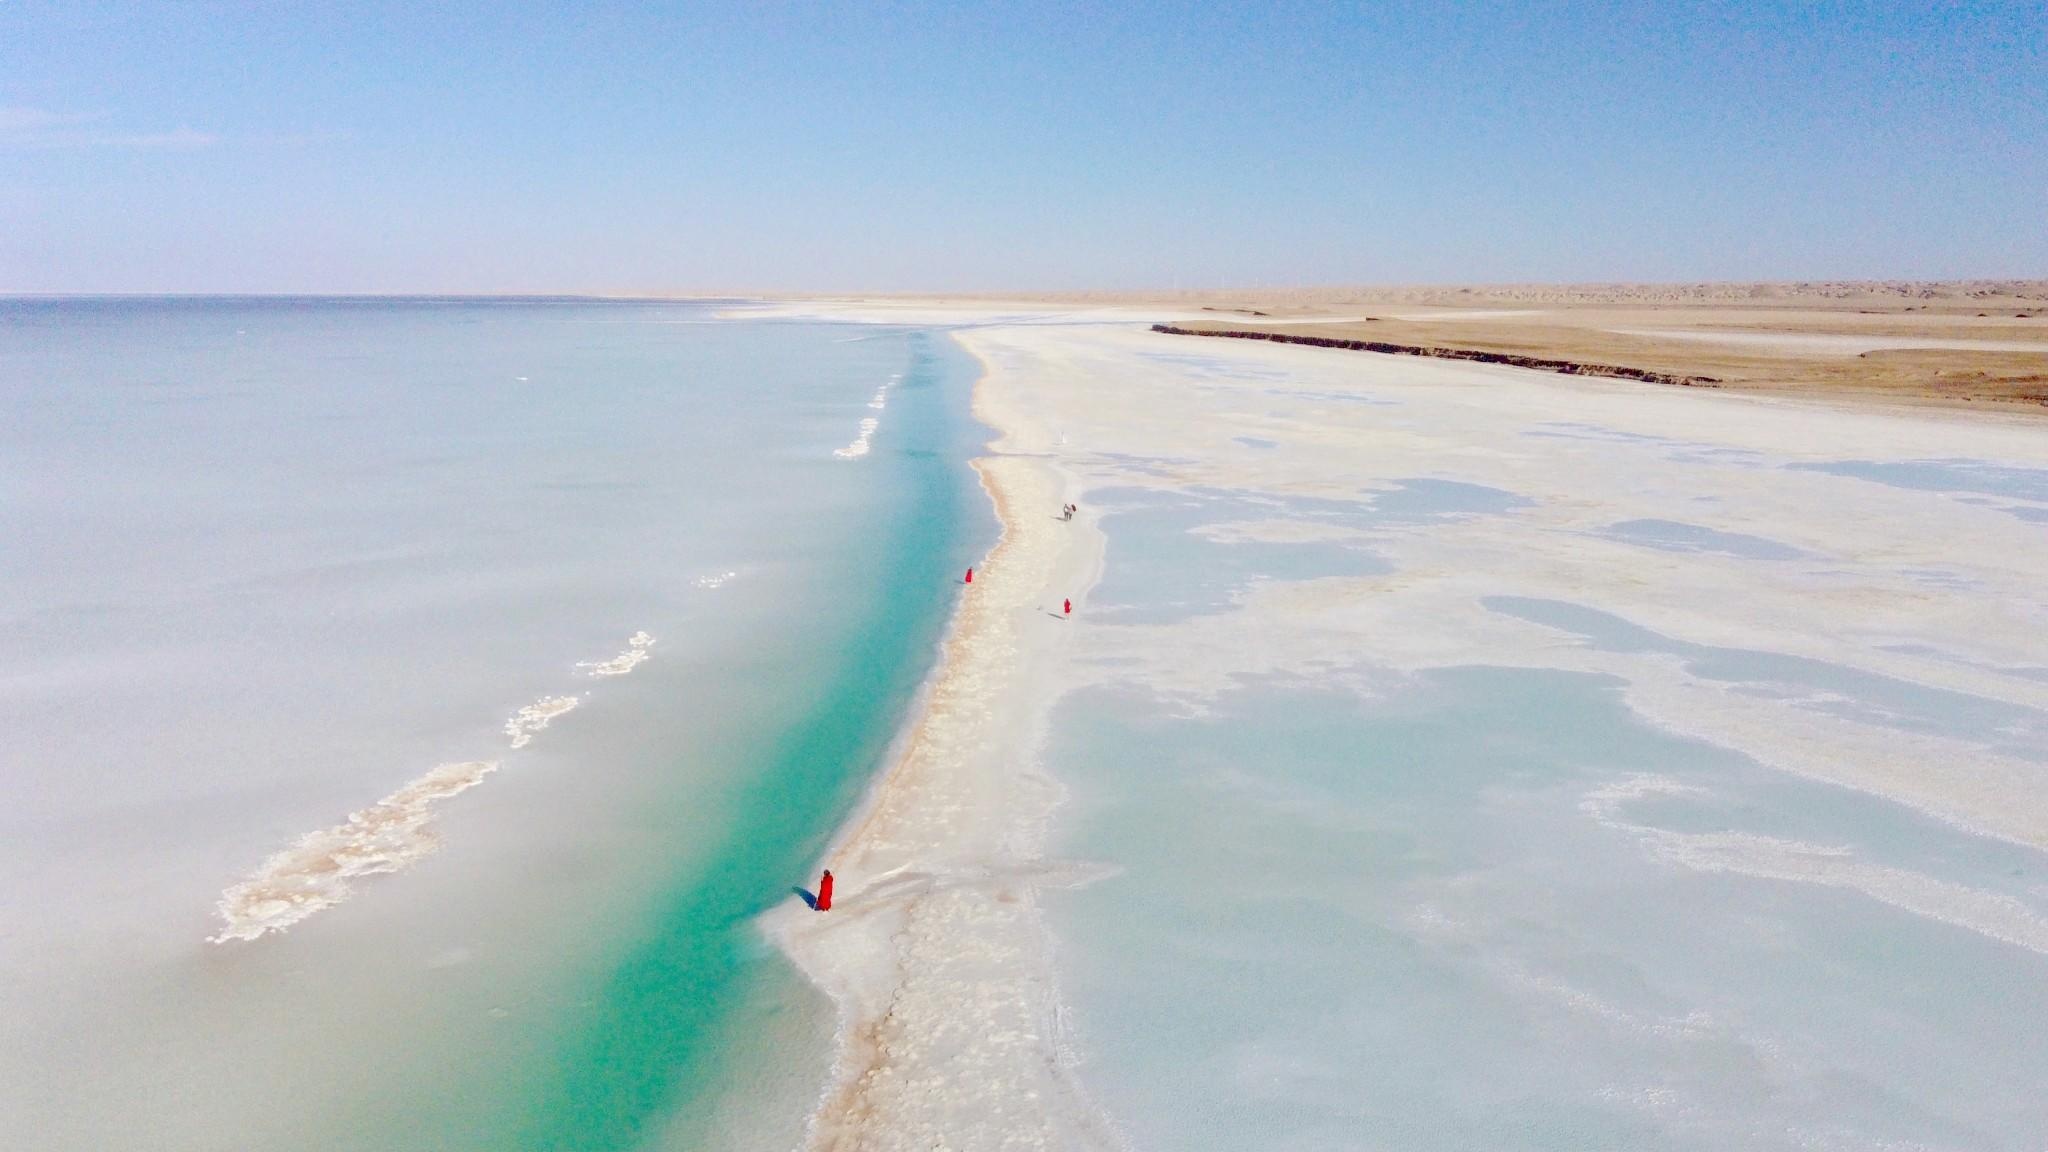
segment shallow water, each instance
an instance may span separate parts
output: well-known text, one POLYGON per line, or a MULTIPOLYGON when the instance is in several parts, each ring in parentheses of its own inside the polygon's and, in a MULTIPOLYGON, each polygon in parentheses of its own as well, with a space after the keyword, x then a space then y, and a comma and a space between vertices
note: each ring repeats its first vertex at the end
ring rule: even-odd
POLYGON ((1093 610, 1103 621, 1124 624, 1167 624, 1228 609, 1255 580, 1323 575, 1360 575, 1386 570, 1385 562, 1363 547, 1344 541, 1211 540, 1192 531, 1204 525, 1271 517, 1273 504, 1247 501, 1231 493, 1189 492, 1162 494, 1133 489, 1098 491, 1090 501, 1108 519, 1116 559, 1092 595, 1093 610))
POLYGON ((1796 548, 1750 534, 1720 531, 1696 525, 1657 519, 1638 519, 1611 524, 1603 533, 1611 538, 1662 550, 1676 552, 1719 553, 1741 558, 1771 560, 1801 559, 1807 554, 1796 548))
POLYGON ((1123 624, 1173 623, 1231 609, 1253 585, 1264 581, 1367 576, 1392 570, 1370 547, 1372 533, 1473 517, 1506 514, 1529 503, 1511 493, 1482 485, 1416 476, 1343 499, 1206 488, 1177 489, 1103 488, 1091 494, 1091 504, 1105 516, 1111 559, 1091 598, 1091 612, 1102 621, 1123 624), (1327 539, 1263 538, 1260 533, 1275 526, 1329 534, 1327 539))
POLYGON ((2048 1072, 2026 1004, 2048 972, 2048 955, 1886 904, 1884 885, 1920 880, 1993 891, 2033 920, 2037 948, 2048 949, 2041 854, 1976 838, 1863 795, 1783 778, 1727 752, 1659 733, 1630 717, 1611 682, 1568 673, 1471 668, 1430 674, 1396 697, 1375 704, 1282 680, 1234 690, 1193 721, 1132 691, 1073 697, 1058 718, 1050 762, 1075 795, 1065 852, 1119 864, 1117 876, 1052 899, 1086 1077, 1139 1148, 1630 1148, 1887 1146, 1886 1141, 2023 1149, 2048 1119, 2031 1090, 2048 1072), (1788 878, 1783 856, 1839 850, 1868 871, 1865 884, 1788 878), (1601 792, 1647 777, 1673 790, 1602 804, 1601 792))
POLYGON ((822 1079, 831 1012, 753 934, 751 916, 787 897, 859 793, 929 665, 962 567, 993 535, 966 459, 980 435, 965 412, 972 363, 939 335, 904 328, 852 343, 830 325, 709 322, 705 306, 471 301, 0 301, 0 718, 13 736, 1 758, 0 1145, 43 1148, 585 1148, 790 1145, 822 1079), (216 900, 275 852, 458 760, 498 764, 464 792, 429 802, 421 838, 287 931, 213 945, 216 900), (515 747, 507 721, 544 699, 575 699, 515 747))
POLYGON ((1932 688, 1817 660, 1776 653, 1713 647, 1679 641, 1640 627, 1610 613, 1567 602, 1493 596, 1480 601, 1491 610, 1574 634, 1596 649, 1621 652, 1678 656, 1689 674, 1704 680, 1737 685, 1745 692, 1827 712, 1851 716, 1874 725, 1948 736, 2023 759, 2048 762, 2048 712, 1964 693, 1932 688))
POLYGON ((1849 477, 1903 489, 1949 494, 1968 502, 1988 505, 2028 522, 2048 522, 2048 470, 2004 465, 1970 458, 1896 461, 1850 460, 1786 465, 1794 469, 1849 477))

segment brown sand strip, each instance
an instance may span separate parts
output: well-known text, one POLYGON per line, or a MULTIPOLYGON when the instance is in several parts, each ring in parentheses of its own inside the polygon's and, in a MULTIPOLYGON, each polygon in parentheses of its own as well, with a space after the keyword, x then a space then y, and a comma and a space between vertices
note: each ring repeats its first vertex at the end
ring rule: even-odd
POLYGON ((1476 350, 1423 346, 1245 330, 1201 330, 1155 323, 1151 330, 1165 334, 1249 339, 1387 354, 1406 355, 1504 365, 1574 375, 1608 377, 1687 387, 1720 387, 1721 381, 1712 377, 1673 374, 1623 366, 1596 364, 1476 350))

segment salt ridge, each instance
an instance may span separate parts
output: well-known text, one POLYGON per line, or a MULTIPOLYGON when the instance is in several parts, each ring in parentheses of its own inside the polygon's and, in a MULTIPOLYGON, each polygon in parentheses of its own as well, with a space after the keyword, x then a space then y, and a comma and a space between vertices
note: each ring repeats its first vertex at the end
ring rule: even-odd
POLYGON ((627 648, 611 659, 599 662, 581 662, 576 666, 592 677, 608 677, 626 675, 651 656, 651 648, 656 641, 651 635, 643 631, 635 633, 629 640, 627 648))
POLYGON ((513 749, 523 748, 530 743, 534 734, 548 727, 552 720, 576 708, 581 698, 574 696, 543 696, 534 703, 523 707, 505 722, 503 731, 509 738, 513 749))
POLYGON ((323 909, 339 904, 353 894, 351 881, 364 876, 398 871, 436 850, 439 842, 432 829, 433 805, 472 787, 500 766, 495 760, 442 764, 369 807, 353 813, 340 825, 306 835, 291 847, 270 857, 249 879, 225 889, 217 907, 226 926, 208 942, 251 941, 271 932, 280 932, 323 909))
MULTIPOLYGON (((834 450, 834 456, 844 459, 855 459, 866 456, 870 452, 872 435, 879 429, 879 417, 862 418, 856 439, 843 448, 834 450)), ((873 410, 880 411, 886 409, 888 393, 901 378, 900 374, 890 376, 888 381, 879 387, 866 406, 873 410)))
MULTIPOLYGON (((442 763, 370 807, 351 813, 343 823, 309 834, 266 860, 250 877, 227 888, 216 906, 226 926, 208 942, 250 941, 283 930, 324 909, 346 901, 354 890, 351 881, 364 876, 401 871, 439 847, 432 829, 432 805, 477 785, 501 764, 495 760, 442 763)), ((529 745, 535 733, 582 702, 578 696, 543 696, 508 719, 503 729, 515 750, 529 745)), ((626 675, 649 657, 656 638, 640 630, 628 639, 626 648, 610 660, 577 663, 592 678, 626 675)))

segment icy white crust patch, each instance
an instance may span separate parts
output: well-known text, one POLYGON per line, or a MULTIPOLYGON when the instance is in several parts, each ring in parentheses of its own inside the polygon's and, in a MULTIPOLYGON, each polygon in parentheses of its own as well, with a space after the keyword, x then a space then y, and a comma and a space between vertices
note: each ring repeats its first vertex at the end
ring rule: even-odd
POLYGON ((2025 904, 2002 894, 1950 883, 1916 872, 1857 860, 1852 849, 1742 832, 1685 833, 1633 823, 1621 813, 1628 803, 1652 797, 1702 795, 1705 790, 1664 777, 1637 774, 1585 794, 1579 809, 1604 826, 1634 834, 1654 857, 1670 864, 1699 871, 1735 874, 1849 889, 1902 910, 1971 931, 2048 956, 2048 923, 2025 904))
POLYGON ((697 587, 708 590, 716 589, 736 578, 738 574, 736 571, 728 571, 716 575, 700 577, 696 582, 697 587))
POLYGON ((577 708, 581 698, 573 696, 546 696, 522 708, 506 722, 503 730, 511 739, 511 747, 516 750, 529 744, 534 734, 548 727, 553 719, 577 708))
POLYGON ((318 911, 346 900, 357 877, 398 871, 435 850, 439 842, 432 829, 433 804, 473 787, 499 766, 494 760, 442 764, 371 806, 351 814, 344 823, 305 836, 293 846, 269 858, 250 878, 225 890, 218 907, 226 926, 209 941, 253 940, 269 932, 281 931, 318 911))
MULTIPOLYGON (((856 459, 869 454, 873 435, 879 426, 879 417, 862 418, 856 439, 843 448, 834 450, 834 456, 844 459, 856 459)), ((901 378, 900 374, 894 375, 875 392, 867 406, 873 410, 880 411, 886 408, 888 393, 901 378)))
POLYGON ((641 630, 628 639, 628 647, 611 659, 599 662, 580 662, 576 667, 592 677, 608 677, 626 675, 651 656, 651 648, 656 642, 654 637, 641 630))

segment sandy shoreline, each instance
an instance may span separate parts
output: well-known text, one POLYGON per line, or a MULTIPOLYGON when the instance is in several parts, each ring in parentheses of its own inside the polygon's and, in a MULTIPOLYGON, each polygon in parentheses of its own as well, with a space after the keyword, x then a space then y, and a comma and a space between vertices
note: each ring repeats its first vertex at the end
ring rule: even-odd
POLYGON ((963 599, 923 706, 897 756, 826 861, 839 882, 834 911, 821 916, 794 902, 766 917, 765 928, 808 977, 838 1003, 841 1018, 832 1076, 810 1125, 809 1146, 820 1149, 1084 1147, 1111 1143, 1073 1083, 1062 1048, 1049 949, 1037 901, 1038 889, 1084 878, 1089 870, 1044 859, 1045 826, 1061 791, 1035 764, 1048 712, 1060 689, 1052 672, 1069 627, 1057 617, 1061 599, 1082 594, 1101 571, 1102 535, 1086 516, 1064 523, 1053 512, 1076 492, 1076 481, 1040 455, 1046 435, 991 385, 1000 370, 984 357, 974 413, 1002 436, 974 465, 1003 529, 963 599))

